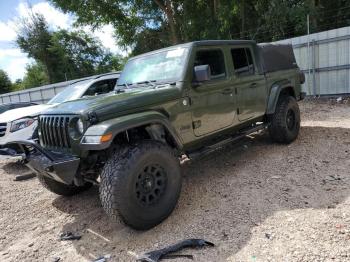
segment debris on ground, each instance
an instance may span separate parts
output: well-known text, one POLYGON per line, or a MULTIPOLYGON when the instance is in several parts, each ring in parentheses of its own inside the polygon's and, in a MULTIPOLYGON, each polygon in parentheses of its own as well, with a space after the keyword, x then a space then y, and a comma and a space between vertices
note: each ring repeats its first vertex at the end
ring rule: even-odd
POLYGON ((105 262, 112 257, 110 256, 112 255, 108 254, 103 256, 102 256, 92 261, 93 262, 105 262))
POLYGON ((59 257, 53 257, 51 261, 53 262, 57 262, 61 261, 61 258, 59 257))
POLYGON ((32 172, 28 172, 22 175, 19 175, 15 176, 14 181, 21 181, 30 179, 36 177, 36 174, 32 172))
POLYGON ((157 262, 161 260, 162 259, 169 257, 175 258, 176 257, 181 257, 194 258, 190 255, 174 255, 170 254, 181 250, 186 248, 207 247, 212 247, 216 246, 212 243, 208 241, 201 239, 187 239, 162 249, 157 250, 145 253, 137 258, 137 261, 146 262, 157 262))
POLYGON ((69 231, 65 232, 60 235, 60 239, 61 241, 74 240, 79 240, 81 239, 81 235, 78 235, 73 233, 69 231))
POLYGON ((96 259, 91 262, 106 262, 107 261, 105 257, 100 257, 96 259))
POLYGON ((265 237, 268 239, 271 239, 271 234, 267 233, 265 233, 265 237))

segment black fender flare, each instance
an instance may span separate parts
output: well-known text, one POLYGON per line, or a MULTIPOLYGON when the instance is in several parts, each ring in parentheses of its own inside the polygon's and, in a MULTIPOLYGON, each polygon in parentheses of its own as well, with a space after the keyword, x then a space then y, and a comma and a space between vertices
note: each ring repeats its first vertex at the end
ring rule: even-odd
POLYGON ((88 128, 84 135, 85 136, 102 136, 111 133, 113 138, 108 142, 101 144, 87 144, 81 143, 81 146, 86 150, 102 150, 108 148, 117 134, 124 132, 130 129, 154 124, 161 125, 170 135, 173 139, 177 149, 180 150, 183 148, 183 144, 181 138, 171 124, 168 118, 163 114, 157 111, 145 111, 147 112, 136 113, 123 116, 101 122, 88 128))
POLYGON ((266 113, 267 115, 272 114, 275 112, 276 106, 281 93, 285 90, 288 89, 292 89, 293 91, 293 95, 295 98, 295 91, 290 81, 286 79, 274 83, 271 87, 268 99, 267 106, 267 111, 266 113))

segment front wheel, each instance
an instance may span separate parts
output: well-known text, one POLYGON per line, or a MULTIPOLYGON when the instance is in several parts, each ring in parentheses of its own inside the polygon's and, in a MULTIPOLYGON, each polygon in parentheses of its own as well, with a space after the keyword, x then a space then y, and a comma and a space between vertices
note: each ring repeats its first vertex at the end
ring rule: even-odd
POLYGON ((150 140, 146 141, 142 141, 137 144, 116 151, 105 165, 101 175, 100 192, 100 197, 102 205, 107 214, 114 219, 120 216, 124 223, 138 230, 145 230, 154 227, 168 217, 175 207, 181 191, 181 174, 179 161, 170 148, 162 143, 155 141, 150 140))
POLYGON ((297 137, 299 133, 300 127, 300 112, 298 104, 295 98, 291 96, 281 96, 278 101, 276 106, 275 113, 270 117, 269 133, 272 140, 279 143, 285 143, 287 144, 293 142, 297 137))

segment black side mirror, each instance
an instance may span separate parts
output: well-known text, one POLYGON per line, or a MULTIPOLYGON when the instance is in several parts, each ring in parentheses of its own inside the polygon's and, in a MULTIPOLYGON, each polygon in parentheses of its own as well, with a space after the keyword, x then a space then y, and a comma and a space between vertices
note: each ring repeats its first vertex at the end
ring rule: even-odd
POLYGON ((210 81, 209 80, 211 79, 211 75, 210 66, 208 65, 198 65, 200 66, 195 66, 194 69, 195 80, 198 82, 210 81))

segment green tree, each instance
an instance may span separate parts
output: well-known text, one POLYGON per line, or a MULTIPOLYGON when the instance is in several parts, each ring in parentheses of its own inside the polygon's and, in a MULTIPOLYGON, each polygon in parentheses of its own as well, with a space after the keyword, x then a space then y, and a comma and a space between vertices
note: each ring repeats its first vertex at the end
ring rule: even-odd
POLYGON ((312 31, 323 31, 343 27, 350 25, 350 2, 347 0, 334 0, 330 1, 322 0, 309 0, 309 5, 315 8, 315 15, 311 17, 312 27, 312 31))
POLYGON ((117 67, 117 57, 113 56, 109 51, 103 48, 101 42, 87 34, 81 31, 70 32, 66 30, 50 31, 46 21, 41 14, 32 14, 29 19, 26 19, 21 22, 17 43, 23 52, 27 53, 29 57, 34 58, 37 64, 33 67, 29 66, 28 76, 30 75, 29 80, 24 79, 24 88, 31 86, 35 83, 52 83, 79 78, 98 73, 103 73, 111 71, 117 67), (41 71, 36 80, 30 74, 41 71))
POLYGON ((127 58, 123 57, 120 55, 116 55, 109 53, 104 56, 103 60, 99 63, 95 69, 95 73, 100 74, 113 71, 119 71, 123 69, 123 67, 127 61, 127 58))
POLYGON ((29 57, 34 59, 42 64, 50 82, 56 82, 62 80, 56 76, 57 68, 57 63, 58 57, 51 54, 48 50, 51 44, 52 32, 50 32, 47 23, 42 15, 38 14, 31 13, 29 18, 23 18, 19 25, 18 36, 16 41, 21 50, 27 53, 29 57))
POLYGON ((44 67, 41 63, 34 63, 26 66, 26 71, 25 75, 21 84, 21 88, 24 89, 32 88, 34 87, 38 87, 49 83, 49 80, 44 67))
POLYGON ((258 34, 270 40, 274 39, 275 34, 270 36, 269 32, 277 32, 275 36, 281 36, 295 19, 291 20, 288 12, 297 7, 305 8, 299 0, 272 0, 273 4, 266 0, 195 0, 191 1, 177 0, 111 0, 107 1, 93 0, 88 1, 82 0, 50 0, 65 12, 72 12, 77 15, 79 24, 87 24, 96 27, 106 24, 113 24, 121 46, 131 46, 135 54, 170 45, 189 41, 207 39, 220 39, 257 38, 258 34), (275 24, 278 19, 284 20, 279 24, 275 24), (282 1, 282 5, 275 4, 282 1), (269 20, 271 15, 274 19, 269 20), (283 27, 282 30, 276 26, 283 27), (270 30, 271 25, 275 26, 270 30))
POLYGON ((23 89, 23 85, 22 84, 23 80, 21 79, 16 79, 14 83, 12 83, 12 87, 10 88, 14 91, 17 91, 23 89))
POLYGON ((10 92, 12 86, 10 78, 9 78, 7 73, 5 71, 0 69, 0 92, 1 94, 10 92))
POLYGON ((132 47, 134 54, 140 53, 177 43, 206 39, 253 39, 263 42, 278 40, 306 34, 306 18, 308 13, 311 18, 311 28, 313 32, 335 28, 350 24, 350 6, 348 0, 336 0, 332 1, 326 0, 194 0, 190 1, 180 0, 91 0, 87 1, 83 0, 51 0, 55 5, 65 12, 73 12, 77 17, 77 23, 97 27, 107 24, 113 24, 120 45, 127 47, 132 47))
POLYGON ((114 69, 115 61, 112 60, 113 56, 109 51, 104 49, 101 42, 85 33, 81 31, 71 32, 64 30, 60 30, 52 34, 51 45, 48 49, 48 52, 59 58, 58 62, 61 68, 56 74, 62 74, 58 77, 61 79, 74 79, 95 74, 108 72, 114 69))
POLYGON ((227 20, 223 21, 220 16, 221 11, 225 9, 224 2, 232 3, 237 1, 219 0, 194 0, 192 1, 176 0, 110 0, 106 1, 94 0, 87 1, 83 0, 51 0, 55 5, 65 12, 72 12, 78 16, 77 23, 90 25, 96 28, 102 25, 108 24, 112 24, 116 31, 120 45, 127 47, 138 45, 135 50, 140 50, 141 44, 146 44, 146 51, 151 44, 156 42, 155 48, 201 38, 217 38, 228 32, 220 29, 227 20), (143 40, 147 38, 149 42, 143 40))
MULTIPOLYGON (((136 39, 141 31, 163 28, 165 23, 167 31, 162 30, 162 39, 166 38, 166 42, 176 43, 181 41, 178 35, 177 24, 173 10, 171 1, 167 0, 165 2, 160 0, 125 0, 115 1, 111 0, 105 1, 93 0, 89 1, 79 0, 74 1, 66 0, 52 0, 53 3, 65 12, 72 12, 77 15, 79 24, 84 24, 91 25, 95 28, 107 24, 112 24, 114 27, 118 36, 120 36, 119 43, 122 46, 127 47, 135 45, 137 43, 136 39), (167 17, 172 17, 169 23, 167 21, 167 17), (166 7, 168 11, 165 13, 166 7)), ((159 35, 156 39, 160 39, 159 35)))

